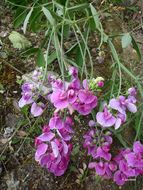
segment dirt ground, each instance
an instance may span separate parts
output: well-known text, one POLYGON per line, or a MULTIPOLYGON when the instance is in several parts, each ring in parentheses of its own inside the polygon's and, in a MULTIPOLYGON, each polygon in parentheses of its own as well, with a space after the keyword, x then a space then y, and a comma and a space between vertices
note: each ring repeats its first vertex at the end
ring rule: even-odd
MULTIPOLYGON (((28 120, 25 123, 25 119, 18 106, 18 102, 20 95, 20 85, 16 82, 23 74, 32 71, 35 66, 34 58, 27 59, 20 57, 20 51, 14 49, 8 39, 10 32, 14 30, 12 23, 12 15, 9 9, 4 3, 0 3, 0 190, 108 190, 116 190, 120 189, 125 190, 143 190, 143 182, 142 178, 136 179, 136 182, 129 182, 121 188, 117 187, 112 181, 102 181, 97 184, 95 179, 92 175, 92 172, 88 174, 83 183, 79 185, 76 182, 77 177, 80 173, 78 169, 82 167, 82 162, 88 164, 88 159, 82 149, 79 144, 82 139, 81 137, 83 132, 87 131, 86 120, 81 123, 77 120, 77 126, 83 129, 75 132, 75 148, 79 146, 79 150, 72 155, 70 166, 66 173, 60 177, 55 177, 37 164, 34 159, 34 129, 27 129, 31 125, 28 120)), ((134 29, 134 36, 140 45, 143 54, 143 29, 141 24, 142 22, 143 4, 139 2, 138 6, 140 10, 136 13, 129 15, 125 13, 123 15, 123 19, 113 19, 109 19, 109 22, 104 24, 105 30, 110 31, 129 31, 134 29), (121 23, 121 27, 119 27, 119 23, 121 23)), ((126 62, 138 76, 143 74, 143 62, 133 65, 134 60, 136 60, 136 56, 129 49, 123 52, 119 49, 121 51, 123 58, 126 57, 126 62)), ((106 70, 105 61, 103 64, 95 65, 95 69, 98 74, 107 78, 108 78, 106 70)), ((27 34, 27 36, 32 42, 33 46, 38 46, 41 36, 39 35, 27 34)), ((95 53, 95 44, 92 35, 90 46, 93 57, 95 53)), ((32 125, 38 130, 37 127, 42 122, 38 120, 36 124, 32 125)), ((52 108, 50 106, 47 115, 47 118, 50 113, 52 108)), ((17 30, 22 33, 21 29, 17 30)))

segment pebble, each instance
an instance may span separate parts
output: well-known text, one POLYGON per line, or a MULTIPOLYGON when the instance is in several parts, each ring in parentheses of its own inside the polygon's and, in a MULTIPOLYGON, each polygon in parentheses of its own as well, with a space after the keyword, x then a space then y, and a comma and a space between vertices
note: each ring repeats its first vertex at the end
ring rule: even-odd
POLYGON ((0 57, 4 59, 5 59, 9 56, 5 53, 7 52, 0 52, 0 57))

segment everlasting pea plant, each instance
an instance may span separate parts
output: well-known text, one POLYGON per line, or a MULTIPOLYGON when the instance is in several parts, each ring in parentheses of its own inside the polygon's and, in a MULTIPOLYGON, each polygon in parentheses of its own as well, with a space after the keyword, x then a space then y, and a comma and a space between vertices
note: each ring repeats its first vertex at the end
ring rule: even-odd
POLYGON ((74 133, 73 126, 74 126, 74 122, 72 118, 73 113, 83 115, 84 117, 92 113, 93 119, 89 121, 89 130, 83 137, 84 141, 83 146, 87 150, 87 154, 94 160, 89 163, 89 169, 95 169, 96 174, 107 179, 112 179, 119 185, 123 185, 129 178, 139 176, 137 175, 143 174, 143 146, 140 141, 135 141, 132 148, 124 148, 118 151, 117 155, 113 155, 111 150, 113 142, 113 135, 110 129, 115 130, 119 129, 126 121, 127 119, 128 112, 134 113, 137 112, 136 101, 136 89, 132 86, 128 91, 127 96, 120 96, 116 98, 112 98, 109 102, 109 104, 104 104, 103 109, 98 112, 97 111, 98 102, 97 93, 104 85, 104 80, 101 76, 96 79, 88 80, 86 79, 81 82, 78 77, 78 70, 74 67, 69 67, 69 71, 70 81, 62 81, 59 77, 58 79, 51 75, 48 78, 48 84, 52 90, 47 90, 47 88, 43 87, 42 78, 43 73, 41 69, 34 71, 31 82, 25 82, 22 86, 22 96, 19 102, 19 106, 22 107, 26 105, 31 105, 30 111, 33 116, 36 117, 40 116, 46 109, 46 102, 50 101, 55 108, 52 118, 43 127, 42 134, 35 138, 35 143, 36 151, 35 156, 35 160, 43 167, 47 168, 47 170, 56 176, 60 176, 64 174, 68 167, 70 159, 70 155, 72 150, 72 137, 74 133), (97 113, 91 112, 96 108, 97 113), (43 97, 45 101, 42 101, 43 97))

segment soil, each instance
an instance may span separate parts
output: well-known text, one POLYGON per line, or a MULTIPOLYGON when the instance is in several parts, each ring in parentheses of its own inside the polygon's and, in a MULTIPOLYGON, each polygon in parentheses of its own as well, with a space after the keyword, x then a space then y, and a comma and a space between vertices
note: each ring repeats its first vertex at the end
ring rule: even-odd
MULTIPOLYGON (((80 146, 82 140, 82 136, 88 128, 87 124, 88 118, 84 118, 81 123, 75 116, 76 123, 74 140, 75 144, 74 148, 75 152, 72 156, 69 169, 67 171, 62 177, 55 177, 37 164, 34 159, 34 145, 35 127, 38 131, 42 123, 40 119, 36 122, 29 116, 30 121, 25 118, 18 106, 18 99, 19 101, 21 91, 20 86, 17 81, 23 74, 32 71, 35 67, 35 58, 24 59, 20 55, 21 52, 13 48, 8 38, 9 33, 14 30, 12 23, 12 16, 10 10, 4 3, 0 3, 0 39, 2 43, 0 47, 0 155, 0 190, 75 190, 116 190, 120 189, 125 190, 143 190, 143 180, 141 177, 137 179, 133 179, 133 182, 127 182, 127 184, 121 188, 116 185, 111 181, 105 181, 103 180, 98 183, 90 171, 81 184, 77 184, 76 181, 80 173, 79 168, 83 168, 82 163, 88 164, 88 159, 80 146), (31 128, 29 130, 29 126, 34 126, 31 128), (75 150, 79 148, 79 151, 75 150)), ((132 30, 133 19, 137 27, 142 21, 141 13, 143 15, 143 5, 139 3, 139 13, 129 15, 122 11, 123 19, 117 17, 120 12, 116 13, 113 10, 112 14, 117 16, 116 17, 112 16, 112 19, 109 19, 109 22, 104 23, 104 25, 106 32, 115 31, 119 33, 126 30, 132 30)), ((111 60, 105 50, 105 58, 101 62, 98 59, 96 52, 94 33, 90 38, 90 46, 93 58, 95 56, 94 70, 96 76, 100 75, 108 80, 111 75, 109 60, 111 60)), ((128 59, 126 59, 127 64, 131 67, 136 75, 143 75, 143 63, 138 61, 135 54, 134 56, 131 48, 123 52, 122 51, 119 44, 118 50, 124 58, 128 54, 128 59), (135 60, 139 63, 134 66, 134 60, 135 60)), ((134 36, 140 44, 141 51, 143 52, 143 45, 142 41, 143 37, 143 31, 141 27, 134 31, 134 36)), ((28 32, 27 37, 33 44, 33 46, 38 46, 40 40, 42 35, 43 34, 31 37, 28 32)), ((48 111, 44 117, 50 118, 52 108, 49 104, 48 111)), ((17 31, 22 33, 21 28, 17 31)), ((129 132, 125 136, 129 136, 129 132)))

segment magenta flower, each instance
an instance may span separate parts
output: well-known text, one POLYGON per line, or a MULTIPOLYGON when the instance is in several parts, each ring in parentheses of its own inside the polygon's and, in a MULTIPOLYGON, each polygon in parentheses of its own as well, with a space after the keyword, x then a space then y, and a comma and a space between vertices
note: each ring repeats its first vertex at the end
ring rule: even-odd
POLYGON ((36 161, 40 161, 41 156, 45 154, 48 148, 48 145, 44 143, 40 143, 42 144, 38 145, 35 155, 35 159, 36 161))
POLYGON ((110 149, 108 144, 106 145, 101 146, 103 147, 98 147, 97 150, 97 159, 98 157, 103 158, 108 161, 112 160, 111 159, 111 154, 109 152, 110 149))
POLYGON ((129 167, 128 163, 124 160, 121 160, 119 163, 119 167, 120 171, 124 173, 127 177, 131 177, 135 176, 135 169, 134 169, 130 167, 129 167))
POLYGON ((122 172, 119 170, 115 172, 114 176, 114 180, 116 183, 116 184, 120 186, 120 185, 124 185, 127 180, 127 176, 122 172))
POLYGON ((69 73, 73 78, 77 78, 78 76, 78 69, 75 67, 69 67, 69 73))
POLYGON ((97 84, 98 87, 101 88, 104 86, 104 81, 98 81, 97 84))
POLYGON ((40 104, 36 104, 34 101, 31 107, 31 111, 30 109, 32 115, 35 117, 37 117, 41 115, 42 114, 44 110, 43 111, 44 105, 45 104, 38 105, 40 104))
POLYGON ((64 85, 62 81, 63 80, 57 79, 58 80, 53 79, 51 82, 52 88, 53 91, 62 90, 64 90, 64 85))
POLYGON ((114 125, 116 121, 116 118, 108 111, 106 105, 104 108, 104 112, 98 112, 96 116, 96 119, 99 124, 104 127, 110 127, 114 125))
POLYGON ((70 83, 68 86, 68 89, 79 90, 81 88, 80 81, 78 78, 74 78, 70 83))
POLYGON ((133 150, 134 152, 138 154, 139 153, 143 154, 143 145, 139 142, 141 141, 136 141, 135 143, 134 141, 133 150))
POLYGON ((43 143, 42 142, 39 146, 38 144, 37 150, 35 154, 35 158, 39 163, 42 167, 45 167, 52 173, 56 176, 60 176, 64 174, 68 166, 69 160, 69 156, 72 149, 72 148, 71 144, 67 144, 67 143, 56 138, 54 140, 50 141, 48 145, 43 143))
POLYGON ((51 98, 51 101, 57 109, 63 109, 68 107, 68 103, 67 94, 65 91, 54 91, 51 95, 50 100, 51 98))
POLYGON ((50 131, 49 132, 45 132, 41 134, 41 135, 37 137, 37 140, 40 140, 42 142, 48 142, 49 141, 50 142, 55 136, 55 134, 50 131))
POLYGON ((88 115, 92 110, 93 109, 97 106, 97 97, 92 94, 93 93, 87 90, 80 90, 78 94, 78 98, 77 103, 76 101, 73 105, 73 108, 81 114, 84 115, 88 115))
POLYGON ((60 115, 56 114, 50 119, 49 124, 50 129, 60 129, 64 127, 64 124, 62 120, 59 116, 60 115))

